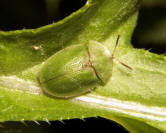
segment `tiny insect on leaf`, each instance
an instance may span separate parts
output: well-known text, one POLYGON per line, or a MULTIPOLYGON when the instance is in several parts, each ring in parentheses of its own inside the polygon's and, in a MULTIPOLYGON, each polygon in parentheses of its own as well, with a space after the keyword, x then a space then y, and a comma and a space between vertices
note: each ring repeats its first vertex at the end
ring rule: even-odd
MULTIPOLYGON (((112 74, 113 63, 114 55, 120 36, 118 35, 115 47, 112 56, 111 54, 107 48, 102 44, 96 41, 89 41, 89 45, 73 45, 61 50, 49 58, 44 64, 39 74, 39 82, 44 93, 50 96, 60 98, 71 98, 77 96, 79 96, 91 91, 98 86, 105 85, 109 80, 112 74)), ((128 68, 132 68, 126 65, 118 60, 122 65, 128 68)))

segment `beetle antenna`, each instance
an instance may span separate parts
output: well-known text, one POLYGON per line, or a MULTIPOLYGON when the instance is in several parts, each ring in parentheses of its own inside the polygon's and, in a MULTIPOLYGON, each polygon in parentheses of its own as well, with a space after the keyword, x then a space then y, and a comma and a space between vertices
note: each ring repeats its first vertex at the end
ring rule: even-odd
POLYGON ((132 68, 126 64, 122 62, 118 59, 116 59, 120 64, 131 70, 132 70, 132 68))
MULTIPOLYGON (((118 35, 114 49, 112 55, 112 59, 114 59, 115 58, 114 55, 119 42, 120 36, 121 35, 118 35)), ((132 70, 132 68, 126 64, 122 62, 118 59, 116 57, 116 60, 122 65, 131 70, 132 70)))
POLYGON ((112 54, 112 58, 114 58, 114 56, 118 43, 119 43, 120 35, 118 35, 114 49, 112 54))

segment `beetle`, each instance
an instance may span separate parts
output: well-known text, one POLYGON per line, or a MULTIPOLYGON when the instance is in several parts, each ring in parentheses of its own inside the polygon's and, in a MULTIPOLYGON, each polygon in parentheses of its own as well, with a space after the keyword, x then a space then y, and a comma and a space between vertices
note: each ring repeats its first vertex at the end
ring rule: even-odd
MULTIPOLYGON (((44 64, 39 74, 39 82, 44 93, 50 96, 60 98, 70 98, 84 94, 91 91, 98 86, 101 86, 106 84, 112 75, 113 61, 115 50, 117 46, 120 36, 118 35, 115 47, 112 55, 109 51, 105 46, 100 43, 96 41, 91 41, 86 45, 73 45, 59 51, 49 58, 47 60, 44 64)), ((123 65, 129 68, 131 68, 130 67, 121 62, 119 62, 123 65)))

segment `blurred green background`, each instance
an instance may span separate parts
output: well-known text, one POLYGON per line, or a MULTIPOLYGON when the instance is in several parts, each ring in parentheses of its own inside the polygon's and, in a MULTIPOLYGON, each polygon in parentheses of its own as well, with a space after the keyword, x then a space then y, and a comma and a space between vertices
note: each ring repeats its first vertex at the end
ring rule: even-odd
MULTIPOLYGON (((0 31, 7 31, 36 28, 56 22, 60 20, 69 15, 83 6, 86 2, 86 0, 0 0, 0 31)), ((166 54, 166 0, 143 0, 139 15, 138 22, 137 26, 134 32, 132 40, 132 44, 137 48, 143 48, 155 53, 162 54, 166 54)), ((89 129, 93 131, 94 129, 99 128, 96 130, 101 130, 106 127, 110 132, 126 133, 128 132, 116 123, 112 122, 112 121, 101 118, 89 118, 84 121, 76 119, 72 120, 65 120, 64 122, 56 121, 52 121, 50 126, 48 123, 40 121, 40 125, 34 122, 30 121, 25 123, 17 122, 7 122, 0 125, 0 132, 4 133, 7 132, 20 133, 25 132, 29 132, 33 133, 34 132, 38 133, 53 132, 57 132, 58 130, 65 131, 79 131, 81 130, 88 131, 89 129), (76 129, 79 128, 79 130, 76 129)))
POLYGON ((133 45, 138 48, 146 48, 146 49, 159 54, 165 54, 166 52, 166 0, 143 0, 143 3, 139 14, 138 23, 133 36, 133 45))

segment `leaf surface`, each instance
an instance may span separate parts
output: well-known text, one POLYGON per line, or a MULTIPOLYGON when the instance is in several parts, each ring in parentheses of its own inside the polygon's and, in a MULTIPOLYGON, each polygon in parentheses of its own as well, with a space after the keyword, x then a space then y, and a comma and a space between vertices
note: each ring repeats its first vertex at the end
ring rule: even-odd
POLYGON ((137 12, 140 2, 136 0, 88 0, 86 4, 80 9, 71 15, 56 23, 36 29, 28 30, 27 29, 8 32, 0 32, 0 109, 0 121, 13 121, 36 120, 42 120, 46 121, 53 120, 59 120, 77 118, 93 117, 100 116, 112 119, 118 122, 132 132, 139 133, 150 131, 155 133, 166 132, 166 88, 166 58, 163 56, 151 53, 147 51, 143 50, 134 49, 131 44, 131 38, 137 19, 137 12), (120 41, 115 56, 112 76, 108 84, 104 86, 96 88, 93 92, 82 96, 67 100, 51 98, 43 94, 37 80, 39 71, 44 61, 58 51, 68 46, 75 44, 86 44, 90 40, 98 41, 104 45, 112 52, 118 35, 121 36, 120 41), (117 61, 119 60, 132 68, 132 70, 127 69, 117 61))

